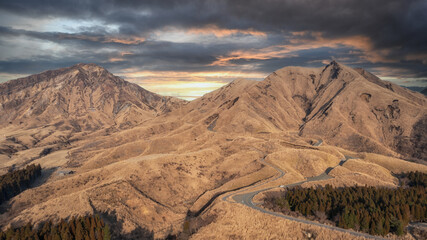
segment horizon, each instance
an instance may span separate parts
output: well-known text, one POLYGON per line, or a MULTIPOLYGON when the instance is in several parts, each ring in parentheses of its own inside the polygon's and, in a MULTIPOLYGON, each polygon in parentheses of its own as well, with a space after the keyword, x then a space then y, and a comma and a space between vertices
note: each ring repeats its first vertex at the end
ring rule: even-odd
POLYGON ((369 1, 332 1, 327 4, 316 1, 270 1, 261 5, 254 1, 187 1, 138 2, 125 2, 83 1, 78 3, 58 2, 48 4, 37 1, 0 2, 0 51, 0 82, 35 74, 43 71, 70 66, 82 62, 92 62, 104 67, 114 74, 155 93, 192 100, 239 78, 262 80, 272 72, 285 66, 321 67, 333 60, 354 68, 363 68, 384 80, 408 87, 427 87, 427 17, 424 13, 427 9, 427 2, 418 0, 408 1, 383 1, 374 5, 369 1))
POLYGON ((16 0, 0 2, 0 216, 0 239, 160 239, 426 239, 427 227, 427 119, 427 0, 161 0, 82 0, 74 1, 16 0))
MULTIPOLYGON (((238 78, 234 79, 229 82, 223 83, 218 85, 212 84, 209 82, 191 82, 192 85, 188 87, 185 83, 181 83, 177 88, 186 89, 187 92, 192 89, 199 93, 203 93, 200 95, 188 95, 190 96, 182 95, 177 95, 167 94, 168 92, 159 93, 154 90, 140 85, 142 84, 136 84, 139 86, 151 92, 164 96, 174 97, 188 101, 192 101, 199 98, 204 96, 204 95, 219 89, 224 86, 239 79, 243 79, 251 81, 262 81, 266 78, 272 73, 278 70, 283 69, 280 68, 270 73, 262 79, 258 79, 238 78), (197 87, 197 84, 199 84, 202 86, 197 87)), ((94 64, 99 67, 103 68, 114 75, 126 80, 125 76, 118 76, 111 72, 106 68, 98 64, 94 63, 85 63, 81 62, 83 63, 78 63, 64 68, 70 68, 81 64, 86 65, 90 65, 94 64)), ((422 90, 427 89, 427 87, 417 86, 411 86, 399 85, 409 89, 416 92, 421 92, 422 90)), ((319 68, 323 68, 328 66, 334 62, 343 65, 343 64, 336 60, 333 60, 319 68)), ((41 74, 44 72, 54 70, 59 70, 57 69, 50 69, 45 71, 33 74, 34 75, 41 74)), ((298 66, 285 66, 282 68, 290 67, 300 67, 298 66)), ((3 82, 11 81, 19 79, 19 78, 15 79, 11 79, 3 82)), ((32 75, 27 75, 22 77, 23 78, 31 76, 32 75)), ((388 81, 383 79, 381 80, 388 81)), ((0 84, 2 83, 0 80, 0 84)), ((171 86, 172 84, 168 85, 171 86)))

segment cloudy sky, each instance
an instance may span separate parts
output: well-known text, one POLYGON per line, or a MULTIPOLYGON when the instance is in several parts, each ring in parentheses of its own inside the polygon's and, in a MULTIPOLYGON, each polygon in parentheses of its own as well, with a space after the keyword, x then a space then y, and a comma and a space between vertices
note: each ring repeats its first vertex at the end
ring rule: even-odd
POLYGON ((115 74, 157 93, 191 99, 201 95, 237 78, 262 79, 275 70, 289 65, 300 66, 321 67, 333 59, 353 67, 362 67, 385 79, 405 86, 427 86, 427 0, 264 0, 260 1, 244 0, 239 1, 213 0, 200 1, 180 0, 142 0, 138 1, 124 0, 111 1, 87 0, 63 1, 15 0, 0 2, 0 82, 46 70, 69 66, 82 62, 99 64, 115 74))

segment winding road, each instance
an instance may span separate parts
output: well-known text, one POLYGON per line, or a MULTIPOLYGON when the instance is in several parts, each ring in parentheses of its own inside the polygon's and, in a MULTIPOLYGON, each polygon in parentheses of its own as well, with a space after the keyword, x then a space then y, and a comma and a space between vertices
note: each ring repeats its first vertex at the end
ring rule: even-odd
MULTIPOLYGON (((303 181, 291 184, 271 187, 256 190, 251 192, 247 192, 248 190, 253 189, 274 181, 284 176, 285 172, 276 166, 265 161, 266 156, 263 156, 260 161, 276 170, 279 174, 278 176, 270 180, 263 183, 246 188, 240 190, 227 195, 222 198, 222 200, 232 203, 239 203, 258 211, 267 214, 282 218, 289 220, 321 227, 350 234, 358 237, 362 237, 372 239, 384 239, 384 238, 350 230, 337 227, 303 219, 298 218, 285 215, 277 212, 273 212, 265 209, 258 206, 252 201, 254 196, 262 192, 267 191, 279 187, 285 188, 288 187, 292 187, 300 185, 306 182, 325 180, 333 178, 327 174, 333 169, 338 166, 342 166, 347 160, 353 158, 349 156, 345 156, 345 159, 342 159, 338 165, 334 167, 329 168, 323 173, 318 176, 308 178, 303 181), (228 200, 231 196, 234 201, 228 200)), ((320 140, 313 146, 320 146, 324 141, 320 140)))

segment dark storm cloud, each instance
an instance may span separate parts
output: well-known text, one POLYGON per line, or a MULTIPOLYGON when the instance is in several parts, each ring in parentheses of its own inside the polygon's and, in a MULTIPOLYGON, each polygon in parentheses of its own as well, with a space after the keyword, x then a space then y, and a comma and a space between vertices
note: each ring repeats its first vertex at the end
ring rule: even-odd
MULTIPOLYGON (((0 38, 24 36, 79 47, 88 53, 77 55, 70 50, 66 60, 45 56, 36 64, 38 58, 0 62, 0 68, 4 71, 12 71, 21 67, 21 72, 25 69, 36 69, 51 68, 53 64, 49 61, 57 61, 60 66, 73 62, 87 61, 88 57, 92 61, 112 68, 137 67, 142 69, 176 71, 209 71, 238 69, 240 65, 255 64, 255 70, 269 72, 287 65, 320 65, 322 60, 334 57, 344 59, 345 63, 356 66, 362 65, 367 68, 380 67, 391 67, 403 69, 415 76, 426 77, 427 51, 427 0, 349 0, 345 1, 335 0, 265 0, 261 1, 249 0, 232 1, 220 0, 193 1, 187 0, 102 1, 98 0, 84 1, 68 1, 62 0, 52 1, 32 0, 20 1, 0 1, 0 11, 28 18, 41 19, 67 18, 74 20, 98 20, 101 26, 80 26, 77 33, 43 32, 22 30, 11 27, 0 27, 0 38), (202 43, 175 43, 152 40, 128 42, 123 41, 134 38, 148 38, 153 31, 171 27, 187 29, 196 28, 207 28, 215 26, 221 29, 255 30, 266 33, 267 37, 257 43, 202 43), (320 47, 294 52, 294 56, 273 57, 269 59, 261 59, 243 58, 230 61, 235 66, 210 66, 215 60, 235 50, 259 49, 271 45, 289 44, 290 39, 296 42, 303 40, 317 42, 319 37, 328 40, 357 37, 365 37, 369 43, 357 49, 358 46, 320 47), (117 32, 112 32, 102 25, 117 25, 117 32), (106 58, 121 57, 120 61, 106 62, 106 58), (373 52, 377 53, 374 61, 365 56, 373 52), (119 56, 122 51, 129 51, 134 54, 119 56), (111 41, 118 36, 125 38, 120 41, 111 41), (104 48, 112 48, 108 53, 100 50, 104 48), (306 32, 293 36, 291 32, 306 32), (20 64, 26 62, 30 65, 20 64)), ((5 17, 0 15, 0 20, 5 17)))
POLYGON ((144 41, 131 41, 133 39, 128 39, 124 38, 120 39, 112 35, 110 36, 104 32, 88 32, 72 33, 50 32, 44 32, 30 31, 18 29, 14 29, 9 27, 0 26, 0 34, 2 37, 9 36, 17 37, 18 36, 24 36, 37 39, 46 40, 57 43, 65 42, 70 41, 76 41, 87 46, 99 46, 100 43, 104 44, 115 45, 123 45, 127 46, 132 45, 137 45, 144 41), (130 41, 126 43, 125 41, 130 41))
MULTIPOLYGON (((330 59, 335 56, 339 56, 342 58, 346 58, 348 54, 349 48, 335 49, 326 47, 322 47, 316 49, 304 50, 293 52, 297 56, 292 57, 280 58, 274 58, 262 61, 260 63, 258 66, 258 70, 265 70, 268 72, 272 72, 285 66, 297 66, 316 67, 320 67, 325 65, 325 63, 321 63, 323 62, 318 59, 330 59)), ((346 61, 338 60, 344 64, 346 61)))
POLYGON ((224 4, 216 1, 101 1, 97 0, 91 1, 53 1, 48 4, 44 1, 13 1, 0 3, 0 9, 27 16, 39 17, 64 17, 86 19, 98 19, 108 23, 115 23, 120 25, 121 34, 133 34, 160 28, 166 26, 181 26, 185 27, 192 26, 201 26, 219 21, 222 22, 221 19, 227 19, 227 15, 223 11, 224 4))
MULTIPOLYGON (((46 60, 38 59, 30 60, 26 59, 7 61, 0 61, 0 72, 5 72, 13 74, 27 74, 38 73, 50 69, 54 69, 72 66, 80 62, 79 60, 75 59, 74 60, 70 59, 62 59, 59 61, 55 61, 51 57, 46 60)), ((41 55, 40 58, 44 58, 41 55)))
MULTIPOLYGON (((220 68, 208 65, 216 60, 215 54, 225 54, 231 50, 242 46, 242 44, 213 44, 208 47, 203 44, 189 43, 180 43, 161 41, 144 41, 140 43, 132 44, 126 44, 115 42, 111 42, 111 36, 106 36, 101 34, 84 32, 80 33, 59 33, 18 30, 7 27, 0 27, 0 35, 8 37, 24 36, 59 43, 64 43, 70 46, 69 51, 61 58, 45 55, 36 56, 31 59, 21 59, 5 61, 0 61, 0 72, 17 73, 33 73, 43 71, 49 69, 69 66, 81 62, 94 62, 110 69, 120 70, 122 68, 138 68, 142 70, 173 71, 178 71, 182 70, 191 71, 215 71, 220 68), (107 61, 111 58, 119 58, 122 60, 111 62, 107 61), (100 51, 107 47, 110 51, 106 52, 100 51)), ((228 67, 220 67, 223 69, 228 67)))
POLYGON ((269 0, 261 1, 255 0, 215 1, 211 0, 203 1, 99 1, 48 1, 50 2, 29 0, 27 1, 3 1, 0 5, 0 9, 28 16, 43 17, 94 18, 110 23, 116 23, 120 25, 123 34, 139 33, 166 26, 173 26, 192 27, 213 24, 226 28, 255 28, 262 31, 318 31, 323 32, 330 37, 336 37, 356 35, 364 35, 370 37, 378 47, 386 47, 401 46, 426 48, 427 36, 427 14, 427 2, 423 0, 375 0, 349 0, 345 1, 331 0, 322 1, 312 0, 269 0))
POLYGON ((259 1, 249 0, 242 1, 234 1, 229 5, 231 14, 239 18, 250 19, 258 26, 273 30, 312 31, 320 31, 325 33, 329 36, 335 36, 364 35, 368 36, 379 45, 386 47, 398 45, 403 45, 409 41, 421 43, 426 39, 427 33, 418 32, 427 28, 427 17, 425 13, 427 9, 427 2, 423 0, 410 0, 406 1, 388 0, 355 0, 339 1, 335 0, 319 1, 296 0, 278 1, 266 1, 261 5, 259 1))

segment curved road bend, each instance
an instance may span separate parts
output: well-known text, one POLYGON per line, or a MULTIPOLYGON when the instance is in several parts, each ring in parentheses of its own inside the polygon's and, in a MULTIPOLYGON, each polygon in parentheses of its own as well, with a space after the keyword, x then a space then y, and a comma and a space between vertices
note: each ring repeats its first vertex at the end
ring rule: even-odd
MULTIPOLYGON (((229 194, 223 197, 222 200, 225 201, 229 202, 234 203, 234 202, 228 200, 229 197, 238 193, 249 190, 254 188, 259 187, 266 184, 276 180, 284 176, 285 174, 285 172, 271 164, 266 162, 265 161, 266 156, 263 156, 260 161, 265 164, 273 168, 280 173, 280 175, 272 179, 257 185, 252 186, 247 188, 244 188, 240 190, 229 194)), ((262 190, 268 190, 275 187, 269 187, 271 188, 266 188, 262 190)))
POLYGON ((315 146, 321 146, 321 145, 323 142, 323 140, 318 140, 318 142, 312 145, 315 146))
MULTIPOLYGON (((350 234, 359 237, 363 237, 371 239, 384 239, 384 238, 350 230, 328 225, 316 222, 298 218, 284 215, 280 213, 269 211, 258 206, 253 203, 254 196, 260 193, 278 187, 270 187, 258 190, 251 192, 240 194, 239 193, 257 187, 261 186, 274 181, 284 176, 285 172, 272 164, 265 162, 265 155, 261 160, 263 163, 273 168, 281 174, 279 176, 272 179, 261 184, 249 187, 227 195, 222 198, 223 202, 224 201, 235 203, 227 199, 231 196, 236 203, 239 203, 263 213, 271 215, 289 220, 321 227, 350 234)), ((300 185, 306 182, 318 181, 333 178, 327 174, 333 169, 338 166, 342 166, 348 159, 353 159, 349 156, 345 156, 345 159, 342 159, 338 165, 332 168, 327 169, 326 171, 318 176, 308 178, 303 181, 291 184, 280 186, 283 187, 292 187, 300 185)), ((320 139, 316 146, 320 146, 324 142, 320 139)))

